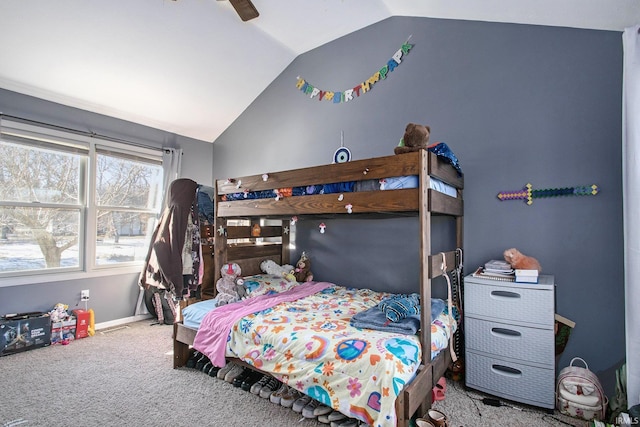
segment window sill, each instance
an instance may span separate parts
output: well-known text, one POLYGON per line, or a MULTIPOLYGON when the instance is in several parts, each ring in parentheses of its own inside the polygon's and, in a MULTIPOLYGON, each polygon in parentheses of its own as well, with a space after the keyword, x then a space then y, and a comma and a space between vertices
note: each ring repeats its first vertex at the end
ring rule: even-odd
POLYGON ((0 278, 0 288, 5 287, 45 283, 89 279, 98 277, 113 276, 140 273, 143 267, 141 264, 136 266, 127 266, 110 268, 96 269, 89 272, 82 272, 84 271, 47 274, 28 275, 22 276, 6 277, 0 278))

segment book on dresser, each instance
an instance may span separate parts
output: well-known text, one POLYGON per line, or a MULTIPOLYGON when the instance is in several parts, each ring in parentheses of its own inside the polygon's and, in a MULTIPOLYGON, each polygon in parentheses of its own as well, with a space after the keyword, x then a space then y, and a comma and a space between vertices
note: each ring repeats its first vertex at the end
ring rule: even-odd
POLYGON ((512 274, 514 271, 511 265, 507 262, 503 260, 494 260, 492 259, 484 264, 484 268, 485 272, 489 273, 508 274, 512 274))
POLYGON ((479 267, 471 276, 475 277, 500 281, 513 282, 515 281, 515 275, 513 271, 509 273, 504 273, 496 272, 488 270, 484 267, 479 267))
POLYGON ((539 273, 537 269, 515 269, 515 282, 520 283, 538 283, 539 273))

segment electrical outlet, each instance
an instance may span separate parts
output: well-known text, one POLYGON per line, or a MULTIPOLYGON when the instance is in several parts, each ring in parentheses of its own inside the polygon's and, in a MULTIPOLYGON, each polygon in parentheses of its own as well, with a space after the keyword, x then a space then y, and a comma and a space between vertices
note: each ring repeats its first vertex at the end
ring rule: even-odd
POLYGON ((89 290, 82 290, 81 293, 81 301, 88 301, 89 299, 89 290))

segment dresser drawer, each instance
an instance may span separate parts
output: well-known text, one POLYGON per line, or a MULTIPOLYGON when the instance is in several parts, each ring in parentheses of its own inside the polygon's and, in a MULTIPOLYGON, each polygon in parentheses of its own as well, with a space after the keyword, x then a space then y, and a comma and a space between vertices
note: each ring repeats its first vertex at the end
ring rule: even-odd
POLYGON ((506 321, 514 321, 520 324, 541 325, 554 326, 554 294, 553 289, 538 289, 526 287, 483 284, 465 282, 464 301, 466 315, 477 315, 491 320, 506 321))
POLYGON ((553 368, 547 369, 534 367, 522 364, 507 362, 500 359, 476 354, 471 351, 466 352, 466 386, 507 399, 546 408, 555 408, 555 372, 553 368))
POLYGON ((547 329, 519 326, 473 318, 467 316, 465 320, 465 345, 467 349, 495 355, 549 366, 553 366, 555 362, 555 344, 554 331, 551 327, 547 329))

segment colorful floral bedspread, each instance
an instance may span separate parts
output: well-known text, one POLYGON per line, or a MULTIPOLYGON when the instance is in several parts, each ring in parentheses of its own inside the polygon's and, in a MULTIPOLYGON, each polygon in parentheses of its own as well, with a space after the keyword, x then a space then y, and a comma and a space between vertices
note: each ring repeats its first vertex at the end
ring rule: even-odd
MULTIPOLYGON (((402 389, 414 376, 421 360, 419 337, 350 327, 349 320, 354 314, 374 306, 391 294, 334 285, 314 295, 246 316, 232 327, 227 344, 227 356, 239 358, 263 371, 268 372, 289 385, 349 416, 362 420, 373 426, 396 426, 395 404, 396 398, 402 389)), ((442 314, 432 325, 432 356, 447 346, 450 329, 447 314, 442 314)), ((286 290, 297 283, 277 280, 260 280, 255 294, 286 290)))

